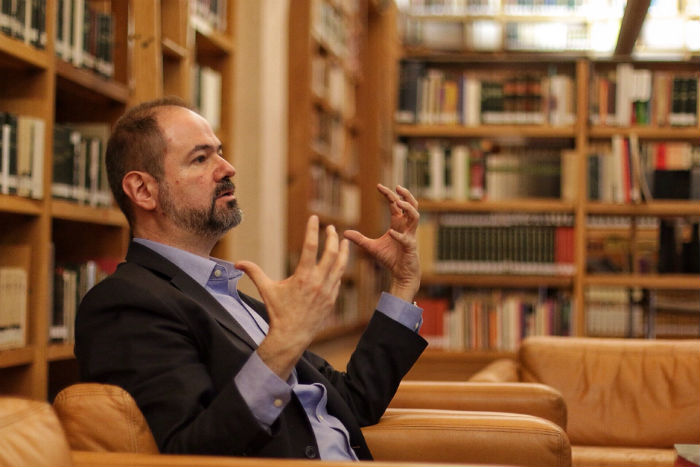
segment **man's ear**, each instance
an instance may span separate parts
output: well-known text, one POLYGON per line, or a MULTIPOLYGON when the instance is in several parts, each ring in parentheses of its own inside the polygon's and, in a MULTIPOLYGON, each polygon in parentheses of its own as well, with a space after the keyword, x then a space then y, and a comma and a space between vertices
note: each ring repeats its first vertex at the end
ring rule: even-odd
POLYGON ((158 184, 154 177, 145 172, 139 171, 131 171, 126 174, 122 180, 122 188, 124 192, 130 199, 133 204, 144 210, 149 211, 155 210, 157 206, 158 188, 158 184))

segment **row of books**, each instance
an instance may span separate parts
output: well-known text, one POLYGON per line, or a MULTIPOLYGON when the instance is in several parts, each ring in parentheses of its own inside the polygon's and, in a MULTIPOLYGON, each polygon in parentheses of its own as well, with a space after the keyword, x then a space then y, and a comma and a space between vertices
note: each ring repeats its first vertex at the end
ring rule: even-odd
POLYGON ((29 284, 28 276, 31 262, 31 249, 29 245, 23 244, 14 244, 0 243, 0 350, 24 347, 26 343, 29 284))
POLYGON ((464 70, 448 70, 428 67, 424 61, 407 60, 401 63, 397 118, 398 123, 421 124, 444 124, 474 126, 485 124, 535 124, 570 125, 575 121, 575 83, 571 76, 563 74, 534 74, 512 73, 481 75, 475 72, 464 70))
POLYGON ((332 111, 341 116, 346 121, 354 118, 356 112, 355 81, 347 75, 342 67, 336 61, 329 59, 328 55, 315 54, 312 60, 311 77, 311 88, 314 95, 324 103, 326 103, 332 111))
POLYGON ((106 145, 110 134, 110 129, 107 124, 97 123, 80 124, 76 123, 56 123, 54 127, 53 150, 53 174, 51 192, 53 197, 72 201, 93 206, 111 206, 112 198, 106 173, 105 158, 106 145))
POLYGON ((65 61, 69 62, 78 67, 88 69, 110 79, 114 73, 114 18, 111 12, 109 3, 103 3, 99 4, 88 0, 57 0, 56 42, 55 47, 56 55, 65 61))
POLYGON ((571 331, 571 320, 573 313, 573 305, 570 297, 564 292, 549 293, 542 291, 465 290, 459 292, 455 299, 423 297, 416 300, 418 306, 423 308, 423 323, 419 332, 429 343, 431 347, 453 350, 488 350, 515 351, 524 337, 536 335, 569 335, 571 331))
POLYGON ((630 63, 622 63, 608 73, 602 72, 593 73, 591 78, 589 115, 591 123, 595 125, 612 125, 627 126, 632 125, 675 126, 696 126, 698 122, 698 73, 684 73, 636 68, 630 63))
POLYGON ((328 170, 321 164, 312 164, 310 168, 311 194, 308 203, 308 209, 316 213, 340 219, 348 225, 356 225, 360 217, 361 192, 358 185, 346 181, 336 173, 328 170))
POLYGON ((209 123, 214 131, 218 130, 221 124, 222 79, 222 74, 218 71, 210 67, 195 64, 192 68, 192 87, 193 105, 199 112, 209 123))
MULTIPOLYGON (((651 227, 641 224, 632 235, 631 224, 627 223, 614 224, 606 222, 605 225, 614 230, 608 230, 601 228, 589 230, 586 235, 586 269, 588 273, 628 273, 651 274, 658 271, 659 244, 658 233, 658 227, 651 227)), ((658 217, 655 224, 659 223, 658 217)))
POLYGON ((615 286, 588 286, 585 292, 586 308, 586 334, 594 337, 681 338, 696 337, 700 335, 700 293, 696 290, 661 290, 630 288, 615 286))
POLYGON ((50 309, 49 342, 72 342, 74 338, 74 324, 78 305, 87 292, 96 284, 115 271, 118 261, 113 259, 102 258, 76 263, 56 263, 53 274, 53 284, 52 305, 50 309))
POLYGON ((535 15, 540 16, 581 15, 591 13, 602 13, 599 11, 592 11, 596 9, 610 12, 617 11, 620 15, 624 8, 624 1, 616 0, 598 1, 594 2, 583 0, 550 0, 546 1, 538 0, 409 0, 406 10, 409 14, 422 15, 456 16, 471 15, 482 15, 502 13, 512 15, 535 15))
POLYGON ((353 142, 353 138, 349 137, 345 121, 337 114, 333 112, 328 112, 321 108, 315 108, 311 115, 311 142, 312 148, 316 153, 320 154, 337 163, 341 163, 343 156, 346 152, 346 145, 353 142))
POLYGON ((446 142, 435 140, 412 140, 410 144, 394 143, 392 175, 394 183, 406 186, 417 196, 424 199, 439 200, 447 199, 458 200, 502 200, 524 198, 555 198, 572 199, 575 195, 575 180, 570 180, 574 175, 575 157, 570 149, 547 144, 527 146, 500 146, 490 140, 473 141, 466 144, 446 142))
POLYGON ((343 66, 354 75, 359 69, 359 44, 360 26, 358 22, 357 13, 359 9, 359 0, 347 0, 343 2, 333 2, 326 0, 313 0, 311 10, 311 31, 314 38, 334 55, 341 59, 343 66))
POLYGON ((573 215, 567 214, 550 213, 544 214, 505 214, 495 213, 479 214, 469 213, 465 214, 443 214, 427 217, 419 225, 418 239, 422 255, 421 267, 426 273, 449 274, 525 274, 548 275, 570 275, 575 272, 573 215))
POLYGON ((588 200, 618 203, 637 203, 654 199, 700 199, 700 146, 694 143, 662 141, 640 143, 638 137, 633 134, 629 137, 617 135, 612 137, 611 141, 591 145, 587 159, 588 181, 588 200))
POLYGON ((11 194, 38 199, 43 198, 44 135, 45 131, 45 122, 41 119, 24 115, 18 115, 7 112, 0 112, 0 194, 11 194))
POLYGON ((39 49, 45 49, 47 44, 46 27, 46 0, 2 0, 0 3, 0 32, 6 35, 17 39, 39 49))
POLYGON ((193 12, 195 17, 209 25, 213 28, 220 31, 225 31, 227 28, 227 14, 228 4, 227 0, 193 0, 193 12))

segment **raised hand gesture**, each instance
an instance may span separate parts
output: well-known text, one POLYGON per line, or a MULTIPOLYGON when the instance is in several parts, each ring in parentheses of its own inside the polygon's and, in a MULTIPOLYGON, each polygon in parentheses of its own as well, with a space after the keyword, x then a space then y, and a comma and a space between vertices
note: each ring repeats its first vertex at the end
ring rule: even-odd
POLYGON ((418 203, 410 191, 403 187, 397 186, 396 193, 383 185, 379 184, 377 188, 384 196, 388 202, 391 215, 390 228, 381 236, 375 239, 371 239, 354 230, 345 231, 344 236, 372 255, 376 260, 390 271, 392 276, 390 293, 407 301, 412 301, 420 285, 421 275, 417 247, 416 232, 419 220, 418 203))
POLYGON ((271 370, 283 379, 288 377, 293 367, 321 328, 326 318, 332 311, 338 295, 342 276, 347 264, 349 248, 348 239, 340 241, 334 226, 327 226, 325 248, 321 259, 317 261, 319 238, 319 221, 317 216, 311 216, 307 224, 306 234, 299 263, 294 273, 289 277, 280 281, 272 281, 257 264, 247 261, 238 261, 235 266, 247 273, 260 293, 269 313, 270 327, 268 334, 257 350, 258 354, 271 370))

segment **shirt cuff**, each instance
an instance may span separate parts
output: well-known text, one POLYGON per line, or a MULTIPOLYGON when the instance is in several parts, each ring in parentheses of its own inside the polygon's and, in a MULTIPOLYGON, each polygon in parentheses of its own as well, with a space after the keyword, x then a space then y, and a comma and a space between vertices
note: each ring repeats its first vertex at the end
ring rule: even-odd
POLYGON ((240 394, 256 418, 264 427, 269 428, 279 416, 281 412, 291 399, 291 386, 276 375, 269 368, 261 359, 258 354, 254 352, 233 379, 240 394))
POLYGON ((382 292, 377 306, 377 310, 417 333, 423 321, 422 314, 423 310, 415 305, 405 301, 386 292, 382 292))

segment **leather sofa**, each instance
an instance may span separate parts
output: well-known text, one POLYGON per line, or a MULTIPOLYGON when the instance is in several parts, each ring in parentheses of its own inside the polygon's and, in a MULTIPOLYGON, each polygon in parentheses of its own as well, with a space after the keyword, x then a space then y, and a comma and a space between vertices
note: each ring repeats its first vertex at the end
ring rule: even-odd
POLYGON ((559 337, 544 336, 527 338, 523 341, 514 359, 498 359, 470 378, 473 383, 537 383, 550 386, 561 393, 566 404, 568 419, 566 430, 572 445, 573 466, 673 466, 676 459, 674 444, 700 444, 700 340, 665 340, 559 337))
MULTIPOLYGON (((526 414, 483 412, 467 412, 451 410, 430 410, 415 408, 389 408, 378 425, 363 428, 363 432, 375 459, 373 466, 380 462, 400 462, 402 466, 415 462, 475 463, 526 466, 568 466, 572 463, 570 445, 564 430, 556 424, 544 419, 526 414)), ((82 383, 68 387, 59 393, 53 403, 72 450, 98 452, 145 453, 156 456, 158 451, 152 435, 142 414, 129 394, 119 387, 92 383, 82 383)))

